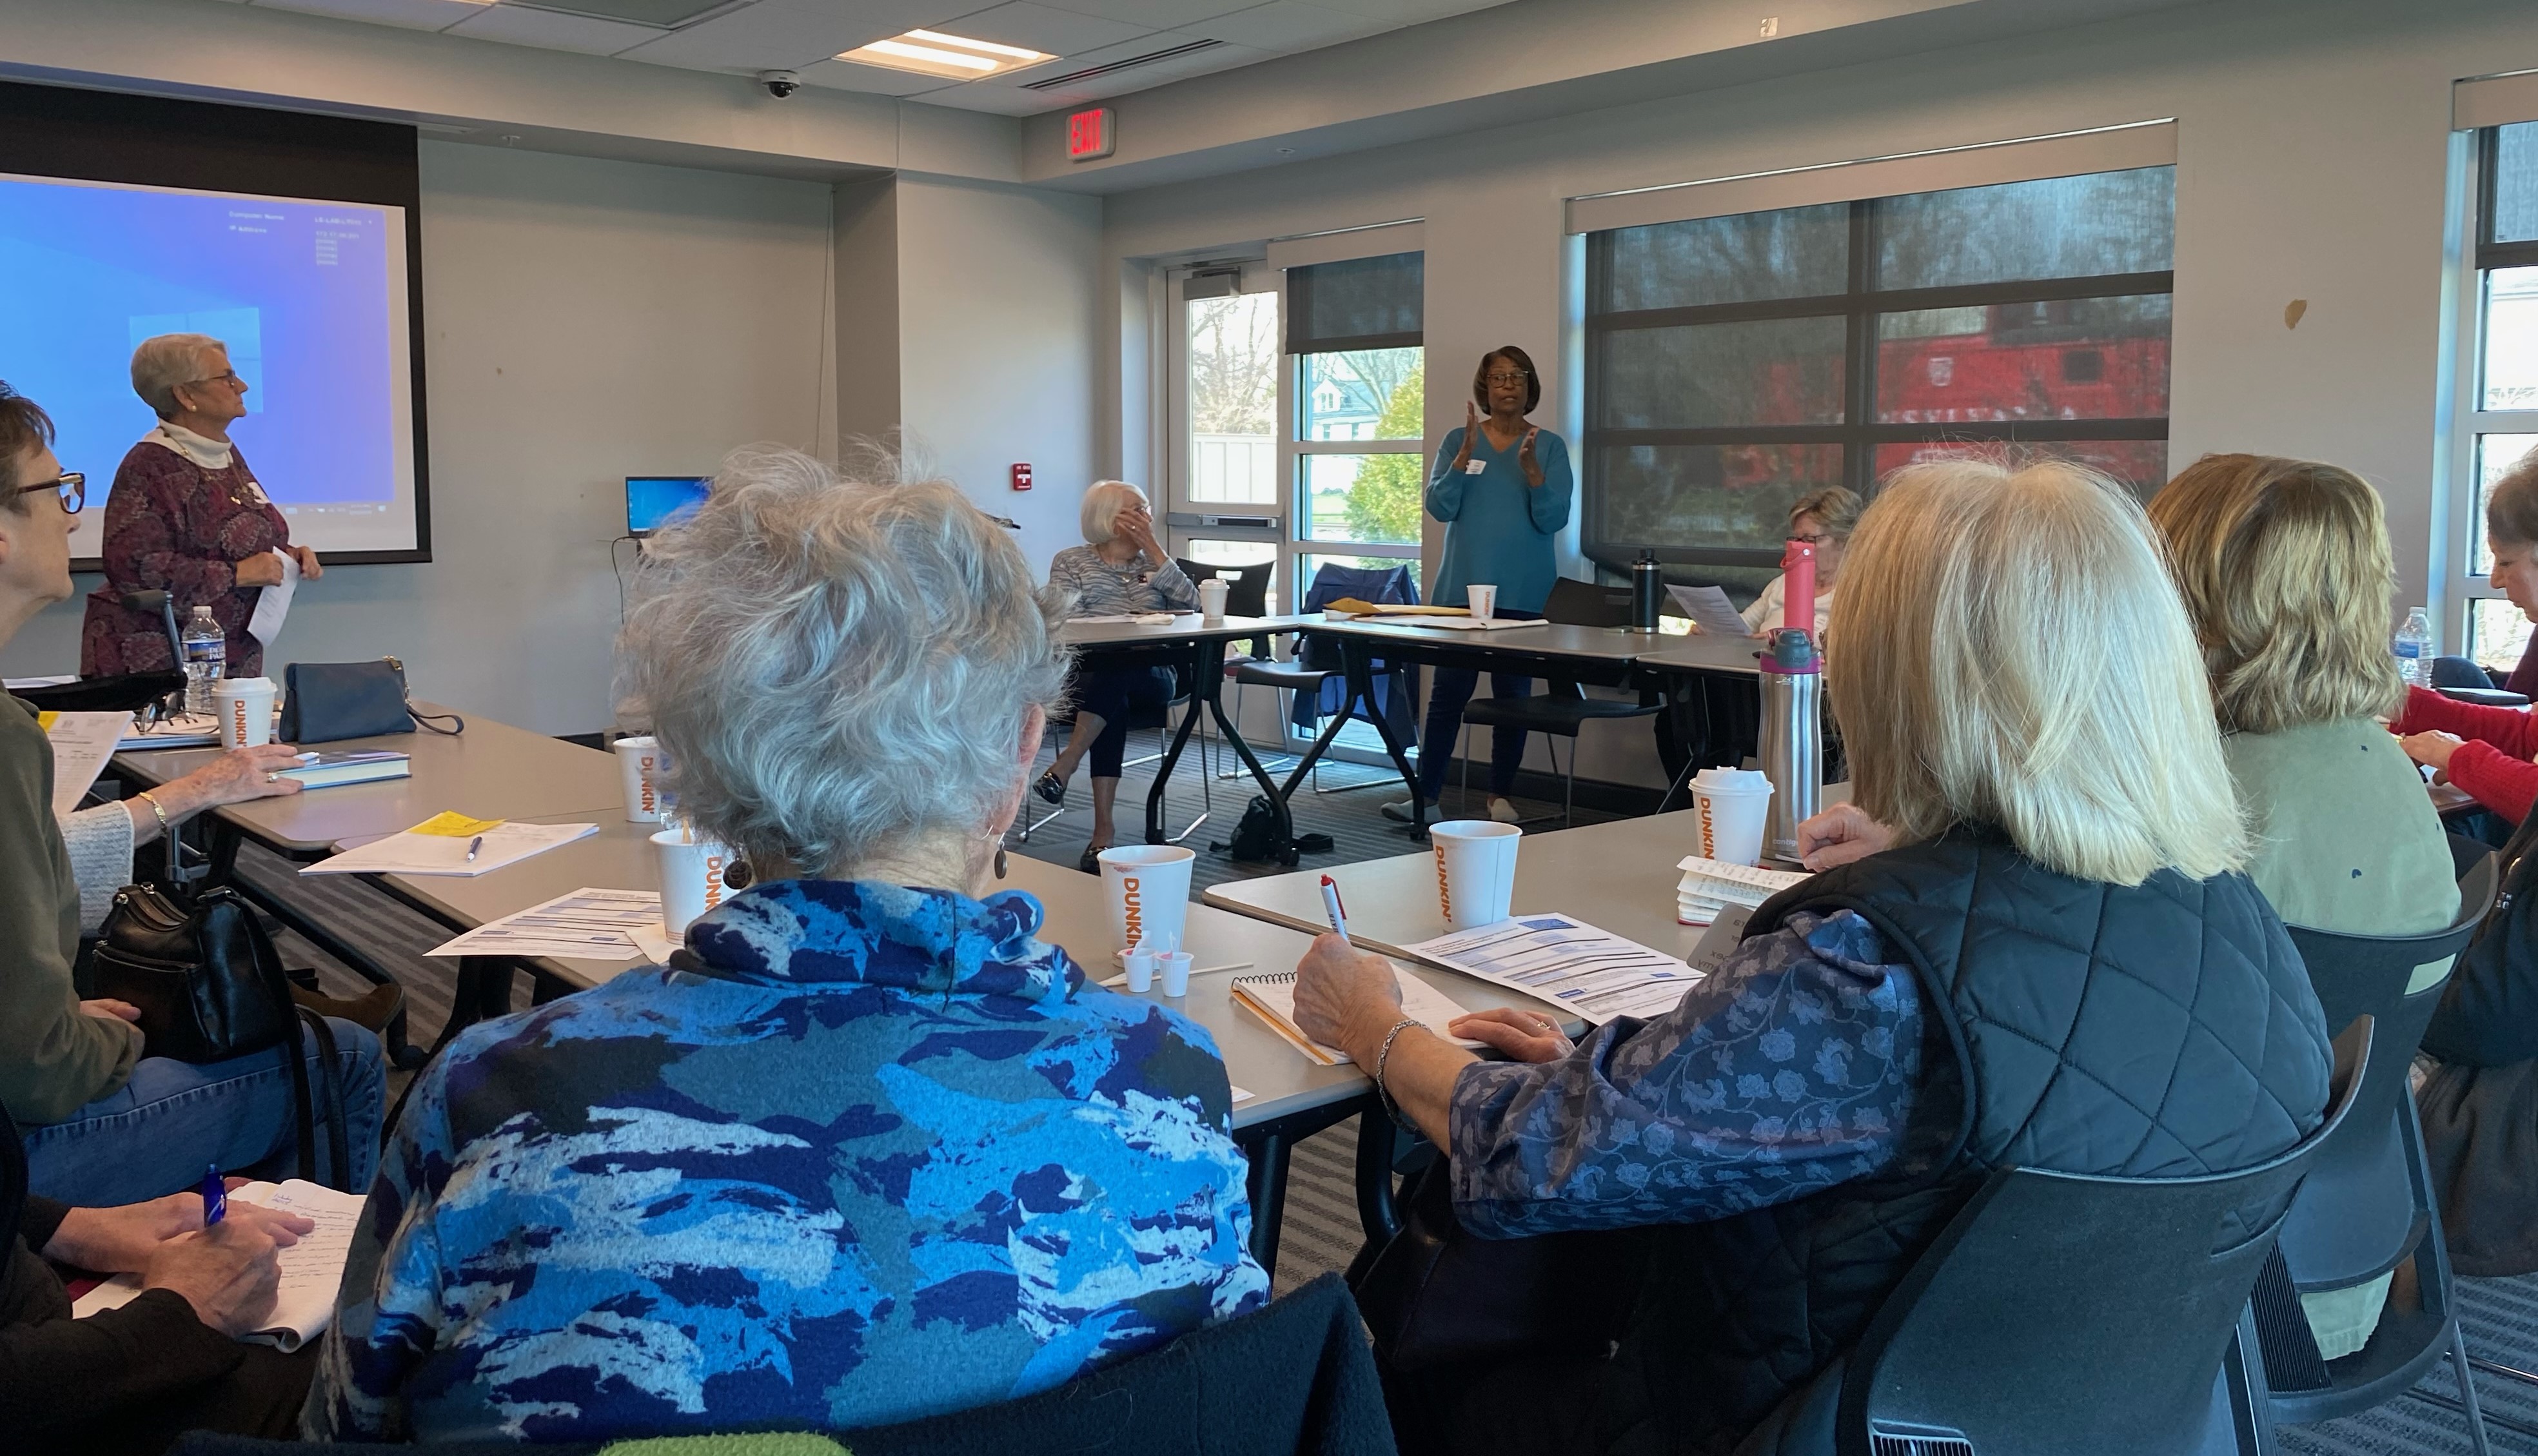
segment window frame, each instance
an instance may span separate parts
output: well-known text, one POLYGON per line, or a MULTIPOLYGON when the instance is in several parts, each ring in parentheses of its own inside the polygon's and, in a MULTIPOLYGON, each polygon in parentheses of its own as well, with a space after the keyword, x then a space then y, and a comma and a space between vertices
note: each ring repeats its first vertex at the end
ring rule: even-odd
POLYGON ((1889 197, 1848 199, 1847 276, 1842 294, 1631 310, 1593 311, 1609 293, 1613 227, 1584 234, 1583 386, 1579 447, 1581 549, 1586 558, 1619 569, 1644 550, 1671 563, 1776 567, 1781 553, 1768 548, 1697 547, 1619 539, 1606 532, 1609 498, 1604 480, 1608 450, 1635 446, 1837 445, 1843 451, 1840 483, 1866 496, 1875 486, 1877 447, 1893 443, 2169 440, 2170 416, 2101 419, 1878 424, 1879 317, 1924 310, 2158 295, 2173 297, 2174 269, 1881 291, 1876 280, 1879 212, 1889 197), (1800 318, 1841 317, 1844 322, 1842 422, 1829 425, 1763 425, 1633 430, 1601 428, 1593 424, 1604 387, 1603 337, 1619 331, 1800 318))
POLYGON ((2471 176, 2462 191, 2467 205, 2465 277, 2458 291, 2456 377, 2451 443, 2450 499, 2457 503, 2446 538, 2457 565, 2442 574, 2448 599, 2435 608, 2435 623, 2462 654, 2475 655, 2474 626, 2475 602, 2506 598, 2477 566, 2482 520, 2481 444, 2484 435, 2538 434, 2538 410, 2487 410, 2485 373, 2491 275, 2498 270, 2538 266, 2538 241, 2493 242, 2501 132, 2508 122, 2479 128, 2467 150, 2471 176))

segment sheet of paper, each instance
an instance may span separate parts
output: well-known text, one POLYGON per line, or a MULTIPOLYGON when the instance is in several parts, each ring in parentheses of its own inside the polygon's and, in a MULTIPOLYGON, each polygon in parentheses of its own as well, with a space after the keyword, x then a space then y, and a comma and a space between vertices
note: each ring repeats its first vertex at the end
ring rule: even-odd
POLYGON ((1562 914, 1519 916, 1488 927, 1456 932, 1404 948, 1416 957, 1568 1008, 1586 1021, 1600 1024, 1624 1016, 1650 1018, 1671 1011, 1702 974, 1684 961, 1562 914))
POLYGON ((76 675, 36 676, 0 679, 0 688, 10 692, 65 685, 78 681, 76 675))
POLYGON ((1231 1088, 1232 1095, 1232 1102, 1236 1105, 1251 1098, 1255 1094, 1236 1086, 1231 1088))
POLYGON ((1698 587, 1669 584, 1667 591, 1674 604, 1682 610, 1677 615, 1689 618, 1703 633, 1734 637, 1751 636, 1751 630, 1722 588, 1713 585, 1698 587))
POLYGON ((1392 614, 1376 614, 1365 620, 1380 624, 1467 631, 1483 631, 1540 626, 1539 621, 1507 618, 1479 619, 1468 617, 1407 616, 1392 614))
POLYGON ((298 560, 287 552, 275 551, 282 563, 283 579, 279 584, 262 588, 248 623, 248 632, 268 649, 272 647, 287 618, 301 574, 298 560))
POLYGON ((1720 911, 1696 947, 1689 962, 1694 969, 1705 975, 1718 969, 1741 942, 1744 928, 1753 913, 1752 909, 1742 906, 1730 906, 1720 911))
POLYGON ((655 965, 667 965, 673 954, 684 945, 683 938, 670 936, 657 914, 647 925, 629 927, 628 934, 644 960, 655 965))
MULTIPOLYGON (((249 1183, 230 1192, 231 1203, 260 1204, 310 1219, 318 1226, 292 1246, 279 1251, 280 1278, 275 1307, 266 1327, 245 1339, 275 1346, 286 1353, 295 1352, 326 1329, 335 1310, 353 1236, 366 1200, 363 1195, 340 1192, 296 1179, 281 1184, 249 1183)), ((73 1317, 86 1318, 128 1303, 143 1291, 141 1276, 127 1273, 98 1285, 72 1304, 73 1317)))
POLYGON ((434 956, 499 955, 524 957, 558 957, 609 960, 630 960, 644 954, 640 937, 645 931, 657 939, 662 919, 658 893, 584 888, 490 923, 451 939, 427 954, 434 956))
POLYGON ((392 874, 470 877, 485 874, 596 832, 596 824, 541 825, 509 822, 485 831, 475 860, 466 857, 473 838, 409 830, 372 840, 301 869, 301 874, 392 874))
POLYGON ((69 815, 95 782, 123 736, 132 726, 132 715, 124 712, 48 712, 37 715, 52 749, 55 769, 52 809, 56 819, 69 815))

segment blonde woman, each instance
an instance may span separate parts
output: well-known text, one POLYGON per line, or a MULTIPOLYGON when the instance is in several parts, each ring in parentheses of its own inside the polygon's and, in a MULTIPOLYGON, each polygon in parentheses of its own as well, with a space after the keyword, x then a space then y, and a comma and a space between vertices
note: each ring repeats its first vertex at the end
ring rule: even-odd
MULTIPOLYGON (((2375 719, 2398 708, 2404 692, 2387 645, 2387 605, 2395 574, 2380 499, 2366 482, 2334 465, 2250 454, 2207 455, 2168 484, 2151 502, 2148 513, 2167 541, 2173 572, 2203 650, 2227 760, 2251 830, 2250 877, 2286 922, 2338 932, 2396 937, 2440 929, 2456 914, 2458 894, 2442 827, 2403 747, 2375 719)), ((2376 1323, 2392 1278, 2384 1275, 2357 1287, 2303 1296, 2320 1355, 2332 1360, 2363 1349, 2376 1323)), ((2444 960, 2419 968, 2409 991, 2428 989, 2449 970, 2444 960)))
MULTIPOLYGON (((1071 599, 1070 618, 1165 612, 1191 612, 1199 608, 1196 587, 1156 539, 1146 493, 1133 484, 1113 480, 1095 483, 1083 499, 1080 526, 1087 545, 1062 550, 1051 561, 1048 585, 1071 599)), ((1079 669, 1069 687, 1075 721, 1063 748, 1036 781, 1034 790, 1052 806, 1064 803, 1067 783, 1080 763, 1090 754, 1094 825, 1079 867, 1093 873, 1099 852, 1115 842, 1114 808, 1131 715, 1137 710, 1160 711, 1171 700, 1174 684, 1170 671, 1147 664, 1079 669)))
MULTIPOLYGON (((1859 495, 1843 487, 1829 487, 1809 493, 1794 503, 1789 512, 1788 539, 1807 541, 1816 548, 1816 598, 1814 629, 1820 642, 1827 633, 1834 595, 1845 548, 1865 509, 1859 495)), ((1751 633, 1760 636, 1781 626, 1785 619, 1785 576, 1775 576, 1742 615, 1751 633)))
POLYGON ((2242 868, 2248 856, 2193 634, 2138 504, 2105 478, 2059 463, 2019 471, 1962 460, 1902 471, 1862 517, 1834 611, 1830 692, 1850 748, 1856 808, 1809 822, 1801 837, 1845 862, 1757 910, 1739 950, 1666 1017, 1602 1026, 1572 1048, 1544 1021, 1513 1010, 1466 1017, 1451 1027, 1509 1056, 1484 1063, 1401 1017, 1388 964, 1323 936, 1299 969, 1298 1014, 1310 1035, 1346 1050, 1441 1149, 1460 1224, 1485 1238, 1643 1226, 1647 1261, 1617 1347, 1388 1375, 1404 1449, 1551 1450, 1592 1428, 1610 1450, 1775 1449, 1772 1434, 1830 1415, 1841 1356, 1988 1171, 2011 1164, 2128 1176, 2181 1175, 2251 1165, 2287 1149, 2321 1121, 2330 1064, 2327 1030, 2297 951, 2242 868), (1566 1413, 1531 1428, 1533 1408, 1566 1413))

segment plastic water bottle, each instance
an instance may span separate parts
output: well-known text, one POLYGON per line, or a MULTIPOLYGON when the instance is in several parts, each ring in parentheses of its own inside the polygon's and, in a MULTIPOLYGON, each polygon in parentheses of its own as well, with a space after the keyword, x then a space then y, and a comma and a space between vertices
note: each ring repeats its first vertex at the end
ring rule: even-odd
POLYGON ((226 674, 226 635, 207 606, 195 606, 180 637, 183 650, 182 668, 186 677, 185 709, 188 714, 208 716, 214 713, 213 685, 226 674))
POLYGON ((2415 607, 2410 613, 2404 625, 2394 638, 2393 646, 2401 677, 2408 686, 2430 688, 2432 684, 2433 639, 2426 607, 2415 607))

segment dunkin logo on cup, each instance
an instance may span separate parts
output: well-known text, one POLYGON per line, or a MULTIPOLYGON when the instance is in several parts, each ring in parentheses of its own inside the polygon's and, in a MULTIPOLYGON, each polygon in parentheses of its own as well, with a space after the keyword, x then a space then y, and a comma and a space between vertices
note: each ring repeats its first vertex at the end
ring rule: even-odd
POLYGON ((247 699, 243 696, 234 696, 232 700, 233 728, 237 741, 242 744, 247 741, 247 699))
POLYGON ((1696 794, 1695 798, 1698 808, 1702 852, 1704 857, 1715 857, 1715 834, 1713 821, 1713 801, 1707 794, 1696 794))
POLYGON ((1125 937, 1127 945, 1133 949, 1142 941, 1142 901, 1140 880, 1132 875, 1122 877, 1125 913, 1125 937))
POLYGON ((1449 882, 1446 872, 1444 851, 1441 844, 1434 844, 1434 855, 1436 860, 1441 907, 1445 919, 1449 922, 1453 919, 1449 882))
POLYGON ((725 859, 722 855, 708 854, 704 861, 705 877, 703 900, 704 908, 709 911, 718 906, 723 895, 725 859))
POLYGON ((637 760, 639 782, 638 800, 641 812, 648 815, 656 812, 656 794, 653 776, 656 760, 649 756, 640 756, 637 760))

